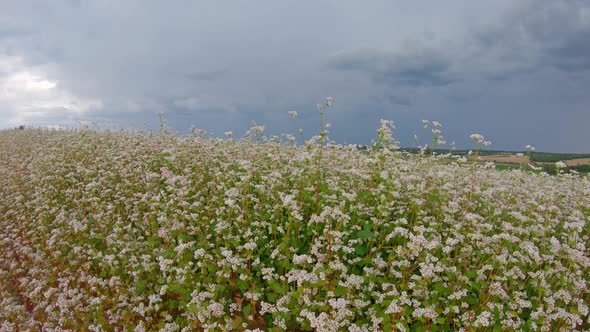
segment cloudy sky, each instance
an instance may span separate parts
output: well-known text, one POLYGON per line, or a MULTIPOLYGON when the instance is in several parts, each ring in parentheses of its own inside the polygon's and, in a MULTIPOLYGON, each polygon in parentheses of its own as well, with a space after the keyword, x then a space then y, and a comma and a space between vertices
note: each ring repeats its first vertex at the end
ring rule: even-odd
POLYGON ((231 130, 239 137, 253 121, 266 126, 268 133, 293 133, 297 129, 287 112, 297 111, 307 135, 317 134, 318 120, 315 104, 332 95, 336 103, 327 116, 332 124, 331 137, 341 143, 370 143, 381 118, 394 120, 398 128, 395 137, 408 147, 414 134, 424 143, 431 140, 431 133, 421 128, 421 119, 443 122, 445 138, 459 147, 470 147, 468 134, 479 133, 492 141, 494 149, 521 149, 529 143, 544 151, 590 152, 590 0, 510 0, 476 1, 377 0, 367 1, 323 0, 144 1, 136 0, 6 1, 0 1, 0 127, 93 124, 99 127, 128 128, 157 128, 157 112, 165 112, 169 125, 183 133, 195 126, 219 134, 231 130))

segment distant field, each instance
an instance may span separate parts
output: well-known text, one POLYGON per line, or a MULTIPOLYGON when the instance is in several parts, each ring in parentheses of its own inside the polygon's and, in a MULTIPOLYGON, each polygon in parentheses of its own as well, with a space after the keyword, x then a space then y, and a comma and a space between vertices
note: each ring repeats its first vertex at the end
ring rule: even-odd
POLYGON ((499 163, 520 164, 527 164, 531 161, 530 160, 528 156, 520 156, 513 154, 503 154, 499 155, 489 155, 481 156, 480 159, 486 161, 491 161, 499 163))
POLYGON ((532 152, 531 157, 533 162, 554 162, 570 160, 577 159, 585 159, 590 158, 590 154, 572 154, 554 153, 536 152, 532 152))
MULTIPOLYGON (((496 155, 484 155, 479 157, 480 160, 487 161, 491 161, 499 163, 525 164, 531 162, 531 158, 525 155, 520 156, 515 154, 498 154, 496 155)), ((563 161, 569 166, 575 166, 590 165, 590 158, 578 158, 574 159, 560 159, 557 161, 563 161)), ((546 161, 542 162, 536 161, 541 164, 552 163, 546 161)), ((551 159, 555 159, 553 158, 544 158, 544 160, 551 159)))
MULTIPOLYGON (((559 153, 543 152, 531 152, 530 154, 532 162, 553 162, 577 159, 590 159, 590 154, 559 153)), ((528 153, 524 151, 496 150, 481 150, 478 154, 482 157, 516 156, 519 153, 527 157, 528 153)), ((439 153, 451 153, 457 155, 468 155, 471 150, 459 150, 439 149, 435 149, 439 153)), ((416 148, 403 148, 402 150, 414 153, 421 151, 416 148)))
MULTIPOLYGON (((485 162, 490 161, 495 163, 498 170, 509 170, 522 167, 529 168, 531 164, 536 167, 540 167, 542 171, 552 174, 555 174, 555 163, 559 161, 565 162, 568 167, 565 171, 576 171, 584 175, 590 173, 590 154, 574 154, 535 152, 530 153, 514 151, 488 150, 483 150, 478 153, 478 160, 485 162)), ((473 150, 469 156, 470 150, 459 150, 453 151, 446 149, 437 149, 436 151, 441 154, 450 153, 456 155, 473 157, 473 150)), ((405 151, 418 154, 419 150, 413 148, 411 149, 402 149, 405 151)))
POLYGON ((580 158, 576 159, 566 160, 565 163, 569 166, 577 166, 586 165, 590 165, 590 158, 580 158))
MULTIPOLYGON (((535 159, 534 154, 532 162, 528 155, 521 155, 506 153, 500 154, 485 154, 479 157, 479 160, 484 161, 491 161, 496 163, 496 168, 500 170, 513 169, 524 166, 527 167, 532 164, 534 166, 539 167, 546 172, 553 175, 555 171, 555 162, 544 161, 542 162, 538 160, 554 160, 559 157, 566 158, 572 158, 577 157, 580 155, 564 154, 553 154, 543 153, 542 157, 535 159)), ((574 159, 562 159, 556 160, 565 162, 568 167, 567 171, 573 170, 586 175, 590 170, 590 158, 576 158, 574 159)))

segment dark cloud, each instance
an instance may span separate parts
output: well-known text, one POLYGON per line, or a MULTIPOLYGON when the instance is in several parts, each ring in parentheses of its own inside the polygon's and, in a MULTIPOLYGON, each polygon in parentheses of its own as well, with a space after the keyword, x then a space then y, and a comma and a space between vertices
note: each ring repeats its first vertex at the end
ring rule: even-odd
POLYGON ((550 67, 573 73, 590 68, 590 2, 574 0, 554 1, 544 0, 529 2, 522 6, 518 6, 506 14, 504 18, 494 26, 477 32, 471 37, 469 45, 472 49, 473 62, 485 65, 489 68, 485 73, 485 77, 493 80, 498 79, 502 80, 550 67))
POLYGON ((377 82, 382 84, 405 85, 413 87, 428 86, 442 86, 450 84, 457 80, 450 71, 451 61, 441 53, 430 49, 419 48, 411 50, 406 50, 403 52, 386 52, 379 50, 364 50, 342 51, 332 56, 327 62, 327 66, 334 69, 346 71, 356 71, 367 75, 377 82))
POLYGON ((412 105, 412 103, 410 99, 404 96, 394 95, 389 94, 391 95, 385 95, 381 97, 383 101, 387 102, 394 105, 399 105, 408 107, 412 105))
POLYGON ((580 70, 590 70, 590 23, 587 28, 577 32, 567 37, 560 45, 549 48, 547 56, 554 66, 562 70, 572 72, 576 72, 580 70))

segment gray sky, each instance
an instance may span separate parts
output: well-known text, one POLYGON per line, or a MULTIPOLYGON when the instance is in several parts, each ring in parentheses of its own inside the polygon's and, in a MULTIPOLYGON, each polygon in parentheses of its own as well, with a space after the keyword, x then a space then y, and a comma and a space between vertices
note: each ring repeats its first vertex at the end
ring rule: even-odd
POLYGON ((288 0, 147 1, 72 0, 0 1, 0 128, 28 125, 76 125, 85 121, 104 126, 147 128, 158 127, 157 112, 165 112, 168 123, 181 133, 194 126, 220 134, 231 129, 239 137, 253 121, 266 126, 269 133, 293 133, 297 130, 287 111, 297 111, 307 136, 317 134, 318 120, 315 104, 333 95, 336 103, 327 116, 332 124, 331 137, 341 143, 370 143, 382 117, 396 121, 396 137, 407 147, 416 133, 423 144, 431 140, 431 134, 420 127, 421 119, 436 120, 444 124, 443 133, 448 142, 456 141, 458 147, 470 147, 469 134, 478 132, 493 142, 493 149, 521 149, 529 143, 544 151, 590 152, 590 2, 585 0, 403 1, 288 0))

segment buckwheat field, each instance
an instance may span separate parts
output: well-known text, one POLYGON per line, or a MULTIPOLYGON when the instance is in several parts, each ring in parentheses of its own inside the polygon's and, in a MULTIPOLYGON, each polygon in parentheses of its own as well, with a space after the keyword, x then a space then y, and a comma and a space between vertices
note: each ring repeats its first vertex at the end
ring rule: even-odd
MULTIPOLYGON (((193 137, 113 131, 32 129, 0 131, 0 331, 481 331, 549 331, 590 330, 589 309, 590 252, 589 248, 590 178, 574 174, 549 175, 525 169, 501 171, 472 157, 402 152, 390 144, 392 125, 384 120, 374 145, 368 149, 328 143, 324 133, 304 144, 294 144, 293 138, 264 138, 261 127, 253 127, 246 139, 193 137)), ((483 143, 483 137, 473 135, 476 144, 483 143)))

